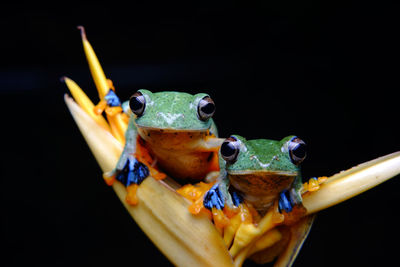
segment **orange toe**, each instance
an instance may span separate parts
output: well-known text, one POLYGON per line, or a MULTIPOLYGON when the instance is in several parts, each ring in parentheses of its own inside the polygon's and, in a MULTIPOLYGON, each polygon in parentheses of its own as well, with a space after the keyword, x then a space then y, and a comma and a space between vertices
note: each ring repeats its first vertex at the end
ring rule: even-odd
POLYGON ((103 112, 107 105, 107 101, 103 100, 101 100, 94 108, 94 113, 98 115, 99 115, 103 112))
POLYGON ((106 107, 105 110, 106 114, 110 116, 115 116, 117 114, 122 112, 122 108, 121 106, 118 106, 114 107, 106 107))
POLYGON ((150 168, 150 172, 151 176, 157 180, 161 180, 166 178, 167 177, 166 174, 158 171, 153 168, 150 168))
POLYGON ((103 174, 103 178, 106 183, 108 186, 112 186, 115 180, 115 176, 111 176, 111 177, 104 175, 103 174))
POLYGON ((227 205, 226 204, 223 210, 224 214, 229 218, 232 218, 233 217, 239 212, 239 208, 237 207, 232 207, 232 208, 227 205))
POLYGON ((309 178, 308 185, 308 191, 312 192, 315 191, 319 190, 320 187, 319 186, 318 180, 315 178, 311 178, 310 180, 309 178))
POLYGON ((214 223, 217 228, 222 229, 229 224, 229 220, 223 212, 223 211, 216 208, 212 208, 212 212, 214 223))
POLYGON ((137 184, 131 184, 126 188, 127 192, 126 198, 126 202, 131 205, 137 205, 138 201, 137 195, 136 193, 138 186, 137 184))

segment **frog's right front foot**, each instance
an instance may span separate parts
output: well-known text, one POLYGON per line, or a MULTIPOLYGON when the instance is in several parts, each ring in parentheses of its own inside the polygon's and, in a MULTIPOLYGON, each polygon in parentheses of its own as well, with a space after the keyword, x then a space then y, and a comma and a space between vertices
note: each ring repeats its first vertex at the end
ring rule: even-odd
POLYGON ((225 198, 220 188, 218 183, 211 187, 211 188, 205 195, 203 200, 203 204, 205 208, 209 209, 212 213, 214 223, 217 228, 218 229, 222 229, 229 224, 229 220, 225 214, 224 214, 223 210, 225 206, 225 198))
POLYGON ((126 200, 130 205, 136 205, 138 201, 136 196, 136 192, 137 188, 150 173, 148 167, 144 164, 140 162, 135 158, 131 157, 126 160, 124 167, 120 170, 114 170, 110 172, 103 175, 103 177, 108 185, 112 185, 115 180, 117 180, 127 187, 127 193, 126 200))

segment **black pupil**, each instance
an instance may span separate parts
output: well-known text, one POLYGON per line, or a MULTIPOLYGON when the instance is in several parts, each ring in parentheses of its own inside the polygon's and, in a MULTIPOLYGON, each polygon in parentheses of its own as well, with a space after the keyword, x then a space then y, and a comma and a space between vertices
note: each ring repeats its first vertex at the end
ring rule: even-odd
POLYGON ((306 145, 302 143, 300 143, 292 149, 292 151, 293 155, 294 155, 298 158, 304 158, 306 155, 306 145))
POLYGON ((214 104, 209 102, 210 103, 208 103, 205 105, 201 107, 201 111, 206 114, 211 114, 213 113, 215 109, 215 105, 214 104))
POLYGON ((130 102, 130 108, 133 110, 139 110, 143 107, 143 103, 138 99, 140 97, 133 97, 130 102))
POLYGON ((225 157, 229 157, 235 154, 235 150, 236 150, 233 144, 230 143, 232 142, 224 142, 221 146, 221 154, 225 157))

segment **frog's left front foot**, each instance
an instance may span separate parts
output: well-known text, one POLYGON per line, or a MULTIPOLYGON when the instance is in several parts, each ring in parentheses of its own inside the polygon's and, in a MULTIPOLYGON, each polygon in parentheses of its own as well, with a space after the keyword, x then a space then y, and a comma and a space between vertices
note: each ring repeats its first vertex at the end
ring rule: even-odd
POLYGON ((307 211, 306 210, 299 199, 299 198, 296 191, 292 189, 293 190, 285 190, 281 192, 279 198, 278 202, 279 212, 283 214, 285 216, 284 219, 284 223, 288 225, 289 225, 295 222, 300 218, 305 215, 307 211))
POLYGON ((115 179, 119 181, 126 186, 127 191, 126 202, 132 205, 136 205, 138 201, 136 195, 136 191, 138 187, 143 181, 147 177, 148 177, 150 173, 148 167, 144 164, 140 162, 135 158, 131 157, 132 158, 128 158, 122 170, 117 170, 107 173, 103 176, 107 184, 112 185, 112 183, 115 179))
POLYGON ((281 192, 279 196, 279 209, 281 212, 284 211, 288 213, 292 211, 293 207, 295 204, 291 196, 290 197, 290 192, 287 190, 285 190, 281 192))

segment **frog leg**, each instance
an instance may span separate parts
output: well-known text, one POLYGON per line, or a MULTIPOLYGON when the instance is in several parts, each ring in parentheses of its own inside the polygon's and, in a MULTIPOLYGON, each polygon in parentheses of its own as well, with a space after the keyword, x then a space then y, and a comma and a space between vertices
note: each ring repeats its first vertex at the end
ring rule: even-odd
POLYGON ((103 174, 103 176, 107 184, 112 185, 115 179, 119 181, 126 186, 128 191, 127 198, 127 202, 133 204, 137 203, 136 195, 135 194, 137 187, 130 185, 138 185, 149 175, 149 171, 148 167, 144 164, 138 161, 135 157, 136 148, 137 144, 137 130, 132 117, 129 122, 127 130, 125 134, 126 142, 124 148, 115 168, 111 171, 103 174))
POLYGON ((212 214, 214 223, 217 229, 222 233, 222 229, 226 227, 229 223, 229 219, 224 213, 224 208, 233 208, 233 202, 231 197, 228 191, 229 187, 229 179, 225 170, 217 179, 217 181, 205 195, 203 199, 203 203, 204 207, 210 210, 212 214))
POLYGON ((115 175, 123 169, 126 164, 129 155, 133 155, 136 151, 136 146, 137 130, 135 125, 132 118, 131 120, 130 118, 128 125, 125 135, 126 140, 124 148, 117 163, 115 168, 112 171, 104 173, 103 176, 107 183, 107 184, 112 185, 112 182, 108 182, 111 178, 115 177, 115 175))
POLYGON ((295 179, 292 185, 289 189, 282 191, 279 196, 279 210, 287 212, 287 213, 292 212, 294 206, 297 205, 301 204, 302 201, 301 192, 303 186, 302 184, 302 180, 301 175, 298 175, 295 179))
POLYGON ((126 101, 124 101, 121 105, 122 110, 124 113, 125 114, 130 117, 133 115, 130 113, 129 100, 126 101))
POLYGON ((290 189, 282 191, 279 196, 278 204, 279 206, 279 211, 284 214, 285 218, 285 224, 291 224, 295 223, 298 219, 306 214, 306 210, 302 204, 301 192, 303 188, 301 177, 299 174, 295 179, 294 183, 290 189))

